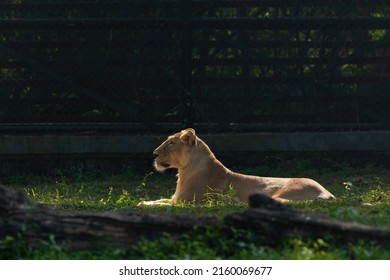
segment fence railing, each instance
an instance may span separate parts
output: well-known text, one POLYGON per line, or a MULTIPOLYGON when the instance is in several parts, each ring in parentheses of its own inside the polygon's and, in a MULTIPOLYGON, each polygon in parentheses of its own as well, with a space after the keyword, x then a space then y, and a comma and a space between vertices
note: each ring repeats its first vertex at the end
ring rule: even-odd
POLYGON ((7 1, 0 2, 0 131, 28 132, 46 130, 63 131, 122 131, 139 132, 171 131, 186 126, 194 126, 203 130, 224 131, 369 130, 387 130, 390 126, 390 4, 380 0, 364 1, 345 0, 309 1, 267 0, 259 1, 205 0, 55 1, 7 1))

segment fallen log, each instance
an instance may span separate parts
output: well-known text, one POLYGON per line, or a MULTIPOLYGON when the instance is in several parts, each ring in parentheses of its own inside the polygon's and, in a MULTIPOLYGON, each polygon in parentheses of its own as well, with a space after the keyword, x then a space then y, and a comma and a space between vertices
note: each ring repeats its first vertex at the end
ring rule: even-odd
POLYGON ((24 240, 32 246, 38 246, 48 241, 52 235, 57 243, 66 245, 66 247, 79 249, 100 246, 105 246, 127 248, 134 244, 142 238, 153 239, 161 237, 164 232, 174 236, 192 232, 195 226, 202 227, 207 224, 211 225, 216 223, 218 219, 203 217, 190 217, 182 215, 168 216, 152 214, 136 213, 98 213, 62 212, 44 209, 37 211, 14 211, 10 217, 0 220, 0 239, 6 236, 16 236, 22 234, 24 240))
POLYGON ((241 213, 236 213, 229 215, 224 218, 224 224, 232 226, 236 228, 244 228, 253 230, 262 233, 262 238, 266 238, 268 243, 277 243, 287 237, 296 237, 312 239, 320 238, 327 239, 338 242, 342 244, 363 240, 380 244, 390 244, 390 229, 369 226, 362 224, 342 221, 340 220, 314 214, 308 214, 294 209, 288 206, 276 201, 269 197, 261 194, 255 194, 250 197, 249 204, 251 208, 241 213))
POLYGON ((43 207, 33 202, 20 193, 4 186, 0 185, 0 241, 7 236, 21 236, 30 246, 38 246, 54 237, 57 243, 64 244, 69 248, 88 248, 98 246, 114 246, 124 248, 128 248, 142 238, 153 239, 160 237, 165 233, 174 236, 193 232, 195 227, 203 227, 207 225, 216 225, 220 220, 213 217, 202 217, 183 215, 161 215, 136 212, 124 213, 102 212, 104 213, 71 212, 59 211, 43 207))
POLYGON ((22 194, 4 186, 0 186, 0 241, 7 236, 21 236, 29 246, 38 246, 54 237, 56 242, 70 248, 96 248, 96 246, 103 246, 127 248, 136 243, 142 238, 151 239, 159 238, 165 233, 173 237, 179 236, 183 234, 197 234, 199 230, 211 227, 217 228, 223 234, 229 234, 232 228, 250 230, 263 242, 269 244, 274 244, 286 237, 321 238, 330 237, 348 241, 363 239, 383 244, 383 242, 390 244, 390 230, 351 223, 304 213, 277 202, 262 194, 254 194, 251 198, 249 204, 250 208, 242 212, 228 215, 223 218, 188 215, 171 215, 151 214, 139 212, 125 213, 106 212, 102 213, 74 212, 59 211, 43 207, 28 199, 22 194))

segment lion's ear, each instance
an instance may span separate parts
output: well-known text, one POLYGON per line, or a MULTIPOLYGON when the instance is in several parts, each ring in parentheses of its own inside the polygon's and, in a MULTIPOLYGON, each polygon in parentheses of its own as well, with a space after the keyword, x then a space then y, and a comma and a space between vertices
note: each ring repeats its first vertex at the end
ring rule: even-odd
POLYGON ((181 131, 180 140, 184 143, 189 146, 196 144, 196 134, 194 129, 190 128, 186 129, 181 131))

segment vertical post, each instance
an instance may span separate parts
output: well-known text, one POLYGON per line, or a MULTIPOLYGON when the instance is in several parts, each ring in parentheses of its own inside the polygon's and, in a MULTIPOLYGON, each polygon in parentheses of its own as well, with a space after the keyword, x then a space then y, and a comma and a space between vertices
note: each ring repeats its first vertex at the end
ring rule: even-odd
MULTIPOLYGON (((250 76, 250 69, 249 64, 247 60, 250 56, 249 57, 248 47, 250 42, 250 38, 249 31, 247 30, 240 30, 238 34, 239 41, 241 42, 241 58, 242 56, 244 62, 241 65, 241 77, 245 80, 249 80, 250 76)), ((237 8, 237 13, 240 18, 248 18, 249 14, 249 8, 247 8, 245 3, 241 1, 241 3, 237 8)), ((252 89, 252 85, 247 82, 245 82, 242 86, 241 90, 242 90, 243 95, 247 96, 247 98, 245 98, 251 100, 253 94, 252 89)), ((253 105, 253 102, 249 103, 253 105)), ((237 58, 239 57, 237 54, 237 58)))
POLYGON ((182 123, 183 127, 188 127, 192 126, 194 122, 193 115, 192 76, 192 43, 191 8, 191 4, 192 0, 182 0, 181 11, 182 18, 181 37, 181 45, 182 53, 181 59, 180 74, 181 92, 180 96, 183 106, 183 114, 182 123))

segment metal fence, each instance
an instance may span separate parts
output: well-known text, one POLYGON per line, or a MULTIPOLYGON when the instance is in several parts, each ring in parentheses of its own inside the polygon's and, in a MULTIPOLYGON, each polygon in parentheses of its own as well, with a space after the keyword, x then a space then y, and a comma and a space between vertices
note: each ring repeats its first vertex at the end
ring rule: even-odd
POLYGON ((284 131, 387 130, 390 126, 390 2, 381 0, 329 0, 323 1, 255 0, 85 0, 81 1, 43 0, 5 0, 0 2, 0 132, 72 131, 171 132, 186 126, 194 126, 203 131, 284 131))

